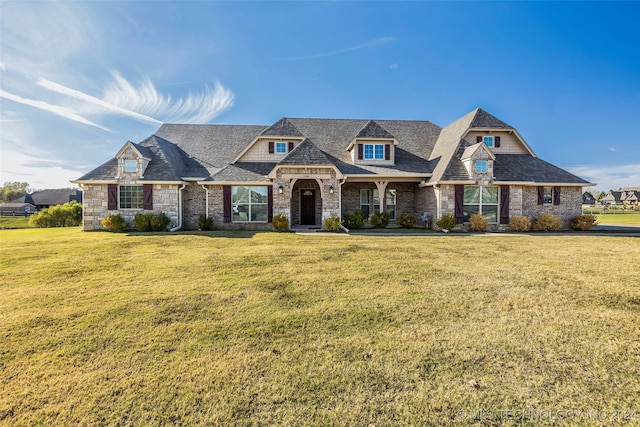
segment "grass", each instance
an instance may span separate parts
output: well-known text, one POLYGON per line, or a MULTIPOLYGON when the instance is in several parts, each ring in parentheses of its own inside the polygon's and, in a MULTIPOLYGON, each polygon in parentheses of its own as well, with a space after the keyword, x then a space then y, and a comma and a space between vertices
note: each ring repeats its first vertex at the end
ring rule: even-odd
POLYGON ((29 217, 0 217, 0 229, 9 229, 30 228, 35 227, 29 223, 29 217))
MULTIPOLYGON (((537 425, 531 414, 584 411, 572 424, 601 425, 606 419, 586 415, 620 412, 637 425, 640 407, 640 285, 633 267, 640 258, 639 238, 578 235, 345 236, 238 232, 139 234, 81 233, 78 228, 7 230, 0 234, 0 425, 469 425, 475 421, 479 425, 537 425), (510 418, 504 410, 529 410, 527 419, 510 418)), ((561 425, 562 419, 547 419, 547 423, 561 425)))
POLYGON ((601 206, 593 207, 591 206, 587 207, 583 207, 583 214, 593 214, 597 216, 599 224, 610 225, 619 225, 640 226, 640 211, 636 210, 623 209, 619 209, 616 207, 610 207, 605 212, 601 206))

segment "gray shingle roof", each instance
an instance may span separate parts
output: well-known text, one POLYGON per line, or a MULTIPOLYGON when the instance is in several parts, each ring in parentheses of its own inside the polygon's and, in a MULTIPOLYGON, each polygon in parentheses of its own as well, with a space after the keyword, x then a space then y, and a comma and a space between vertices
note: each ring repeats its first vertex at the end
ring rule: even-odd
POLYGON ((263 136, 293 137, 303 137, 299 130, 292 124, 291 124, 287 118, 282 118, 270 127, 264 130, 261 134, 263 136))
POLYGON ((282 165, 332 165, 335 163, 327 157, 328 156, 312 143, 310 139, 306 138, 285 157, 277 164, 282 165))
POLYGON ((255 162, 239 162, 227 166, 215 175, 211 181, 226 182, 256 182, 265 181, 267 176, 273 169, 276 165, 276 163, 255 162))
POLYGON ((539 158, 524 154, 497 154, 494 163, 494 175, 497 181, 533 182, 542 184, 545 183, 582 183, 587 184, 589 182, 566 171, 539 158))
POLYGON ((475 113, 470 125, 471 128, 479 128, 502 129, 515 129, 506 123, 485 111, 479 108, 471 113, 475 113))
POLYGON ((394 138, 394 136, 374 121, 370 120, 362 129, 356 136, 356 138, 394 138))
POLYGON ((31 194, 26 194, 11 201, 11 203, 27 203, 39 206, 48 206, 64 204, 72 200, 81 200, 81 196, 82 192, 73 188, 66 188, 62 189, 48 189, 35 191, 31 194))

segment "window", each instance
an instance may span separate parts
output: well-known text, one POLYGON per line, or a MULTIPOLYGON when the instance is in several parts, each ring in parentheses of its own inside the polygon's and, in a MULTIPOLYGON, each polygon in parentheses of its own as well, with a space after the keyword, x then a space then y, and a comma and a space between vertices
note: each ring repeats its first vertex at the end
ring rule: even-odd
POLYGON ((378 189, 374 189, 373 192, 373 207, 374 213, 376 212, 380 212, 380 199, 378 189))
POLYGON ((125 159, 124 162, 124 172, 133 173, 137 172, 137 160, 125 159))
POLYGON ((483 142, 489 147, 493 147, 494 143, 494 137, 492 136, 484 136, 483 138, 483 142))
POLYGON ((385 210, 389 215, 391 221, 396 219, 396 189, 387 189, 385 193, 385 210))
POLYGON ((385 149, 384 144, 364 144, 364 159, 368 159, 385 160, 385 149))
POLYGON ((143 209, 143 186, 139 185, 124 185, 119 187, 119 193, 120 209, 143 209))
POLYGON ((496 186, 485 187, 479 186, 464 186, 464 221, 468 221, 472 215, 477 213, 484 215, 488 222, 497 222, 498 206, 498 187, 496 186))
POLYGON ((368 189, 361 189, 360 192, 360 209, 363 213, 366 219, 370 216, 370 190, 368 189))
POLYGON ((553 187, 544 187, 543 200, 543 204, 545 205, 549 205, 553 204, 554 196, 553 187))
POLYGON ((231 186, 232 212, 232 222, 268 222, 268 186, 231 186))
POLYGON ((285 142, 276 142, 276 153, 287 153, 287 143, 285 142))
POLYGON ((485 160, 476 160, 475 165, 475 169, 477 173, 486 173, 487 171, 487 161, 485 160))

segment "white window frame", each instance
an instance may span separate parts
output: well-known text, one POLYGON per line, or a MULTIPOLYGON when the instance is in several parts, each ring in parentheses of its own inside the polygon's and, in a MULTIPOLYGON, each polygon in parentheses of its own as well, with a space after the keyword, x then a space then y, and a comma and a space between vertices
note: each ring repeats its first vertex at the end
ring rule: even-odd
POLYGON ((287 153, 287 147, 288 143, 286 142, 275 142, 275 152, 280 154, 285 153, 287 153))
MULTIPOLYGON (((500 190, 499 186, 484 186, 471 185, 465 186, 465 190, 468 188, 479 188, 479 199, 477 203, 468 203, 463 198, 463 205, 466 212, 466 206, 478 206, 478 213, 486 217, 484 210, 485 206, 496 206, 496 220, 489 220, 490 223, 496 223, 499 221, 500 211, 500 190), (483 199, 483 188, 495 188, 497 193, 496 196, 496 203, 485 203, 483 199)), ((468 222, 467 217, 464 221, 468 222)))
POLYGON ((124 159, 123 164, 123 168, 124 172, 129 173, 136 173, 137 171, 137 167, 138 161, 134 159, 124 159))
POLYGON ((363 151, 363 159, 368 160, 385 160, 385 144, 364 144, 363 151))
POLYGON ((361 189, 360 192, 360 210, 364 213, 366 218, 370 217, 370 212, 371 206, 370 208, 371 200, 371 193, 370 189, 361 189), (366 198, 366 203, 364 203, 363 196, 366 198), (362 208, 366 206, 366 211, 362 208))
POLYGON ((543 205, 553 205, 554 198, 554 194, 555 192, 554 187, 550 186, 545 186, 543 192, 543 205))
POLYGON ((483 136, 483 143, 489 147, 494 147, 494 136, 483 136))
POLYGON ((119 209, 124 210, 143 210, 143 185, 118 185, 118 203, 119 209), (134 194, 132 190, 135 187, 138 194, 134 194), (128 198, 124 201, 123 198, 128 198), (122 203, 127 202, 129 203, 122 203))
POLYGON ((488 171, 488 161, 486 160, 476 160, 475 163, 475 169, 476 173, 487 173, 488 171), (479 166, 483 165, 482 166, 482 167, 479 166))
POLYGON ((232 210, 232 223, 267 223, 269 215, 268 208, 269 201, 268 200, 268 186, 231 186, 232 210), (247 202, 234 202, 233 198, 237 188, 246 188, 249 193, 249 197, 247 202), (256 188, 262 188, 266 191, 264 203, 255 202, 251 200, 251 192, 256 188), (265 206, 266 218, 263 220, 252 220, 253 206, 258 207, 265 206), (247 219, 235 219, 236 215, 240 216, 239 211, 241 206, 243 207, 247 206, 247 219))
POLYGON ((385 194, 385 211, 390 215, 390 220, 395 221, 396 219, 397 195, 396 189, 386 189, 385 194), (392 207, 392 209, 389 208, 392 207))

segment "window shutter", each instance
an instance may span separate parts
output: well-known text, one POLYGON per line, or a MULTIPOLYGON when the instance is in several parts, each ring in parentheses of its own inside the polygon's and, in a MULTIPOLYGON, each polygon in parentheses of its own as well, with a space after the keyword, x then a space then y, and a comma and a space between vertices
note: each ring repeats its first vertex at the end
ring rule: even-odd
POLYGON ((117 210, 118 206, 118 186, 115 184, 108 184, 108 210, 117 210))
POLYGON ((553 204, 556 205, 560 205, 560 187, 554 187, 553 200, 553 204))
POLYGON ((495 147, 500 147, 500 140, 501 140, 500 136, 495 136, 494 141, 495 147))
POLYGON ((153 185, 149 184, 144 184, 143 187, 143 209, 146 210, 152 210, 153 208, 153 185))
POLYGON ((275 153, 274 152, 274 143, 273 141, 269 141, 268 144, 268 152, 271 154, 275 153))
POLYGON ((231 223, 231 186, 223 186, 223 222, 227 223, 231 223))
POLYGON ((358 144, 358 159, 361 160, 363 159, 363 146, 362 144, 358 144))
POLYGON ((464 220, 464 185, 455 185, 455 214, 454 214, 457 224, 462 224, 464 220))
POLYGON ((543 205, 544 203, 544 187, 540 186, 538 188, 537 186, 538 195, 537 205, 543 205))
POLYGON ((483 137, 481 136, 477 136, 476 138, 476 142, 479 143, 481 143, 483 141, 483 137))
POLYGON ((268 221, 270 224, 273 220, 273 185, 269 185, 271 186, 268 186, 268 202, 267 200, 268 206, 267 205, 268 213, 268 221))
POLYGON ((289 142, 288 145, 288 152, 291 152, 294 148, 294 144, 293 142, 289 142))
POLYGON ((509 206, 510 196, 509 192, 510 188, 508 185, 500 186, 500 224, 509 224, 509 206))
POLYGON ((390 160, 390 144, 385 144, 385 160, 390 160))

